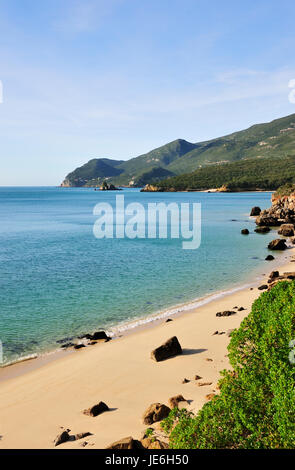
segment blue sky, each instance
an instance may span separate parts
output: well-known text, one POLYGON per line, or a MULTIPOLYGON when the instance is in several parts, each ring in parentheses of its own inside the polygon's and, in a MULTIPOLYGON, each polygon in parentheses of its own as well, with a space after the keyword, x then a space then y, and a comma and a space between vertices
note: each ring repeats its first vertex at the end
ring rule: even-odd
POLYGON ((259 122, 264 122, 295 112, 295 104, 288 102, 288 81, 295 78, 295 2, 290 0, 210 0, 41 0, 0 0, 0 79, 3 84, 3 102, 0 106, 0 185, 58 185, 69 171, 95 157, 126 159, 139 155, 177 138, 183 138, 195 142, 223 135, 259 122))

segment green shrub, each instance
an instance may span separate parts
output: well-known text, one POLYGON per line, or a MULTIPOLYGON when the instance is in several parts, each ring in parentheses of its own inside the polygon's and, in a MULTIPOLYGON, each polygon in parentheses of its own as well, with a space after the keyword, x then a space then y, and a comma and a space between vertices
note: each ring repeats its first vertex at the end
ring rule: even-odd
POLYGON ((248 448, 253 449, 282 448, 295 448, 295 365, 289 362, 289 342, 295 338, 295 283, 281 282, 269 292, 263 293, 253 304, 251 313, 232 334, 229 350, 229 358, 233 370, 223 371, 219 384, 221 389, 220 394, 204 405, 196 417, 189 414, 177 415, 174 410, 162 425, 170 435, 170 447, 179 449, 202 448, 248 448))

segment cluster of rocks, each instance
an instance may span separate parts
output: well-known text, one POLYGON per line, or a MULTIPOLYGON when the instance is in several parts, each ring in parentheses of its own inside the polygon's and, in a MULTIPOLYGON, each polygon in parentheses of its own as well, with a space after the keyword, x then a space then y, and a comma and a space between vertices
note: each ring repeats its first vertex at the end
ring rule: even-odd
POLYGON ((76 350, 78 350, 84 348, 89 345, 94 345, 98 343, 96 342, 107 342, 111 340, 112 338, 107 335, 105 331, 98 331, 91 334, 87 333, 87 334, 82 335, 77 338, 78 342, 73 342, 74 338, 65 338, 57 341, 58 344, 61 344, 60 348, 64 349, 67 349, 72 348, 76 350))
POLYGON ((130 436, 122 439, 111 444, 107 449, 118 450, 123 450, 154 449, 168 449, 169 445, 166 443, 155 438, 144 437, 143 439, 139 440, 134 439, 130 436))
POLYGON ((280 275, 279 271, 272 271, 269 277, 268 282, 268 286, 265 287, 269 289, 267 290, 271 290, 278 282, 283 281, 291 281, 295 280, 295 272, 286 272, 280 275))

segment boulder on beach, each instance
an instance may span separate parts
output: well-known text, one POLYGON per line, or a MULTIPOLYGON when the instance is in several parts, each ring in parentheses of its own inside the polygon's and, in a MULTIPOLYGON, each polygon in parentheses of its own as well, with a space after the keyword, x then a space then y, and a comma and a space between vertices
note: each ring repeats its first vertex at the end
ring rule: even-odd
POLYGON ((85 432, 79 433, 75 435, 70 435, 70 429, 66 429, 68 430, 63 430, 56 438, 54 441, 54 443, 55 447, 60 445, 69 441, 74 441, 79 440, 92 435, 93 434, 89 432, 85 432))
POLYGON ((288 237, 290 237, 294 236, 294 225, 292 224, 282 224, 280 227, 279 231, 278 229, 278 234, 288 237))
POLYGON ((247 229, 242 229, 241 232, 241 234, 246 235, 250 234, 249 233, 249 230, 247 229))
POLYGON ((265 259, 266 261, 270 261, 275 259, 274 256, 270 255, 268 255, 265 259))
POLYGON ((250 214, 250 216, 259 216, 261 212, 261 208, 257 206, 256 206, 252 208, 250 214))
POLYGON ((143 420, 144 424, 149 425, 162 420, 168 416, 170 412, 170 408, 163 404, 159 403, 155 403, 150 405, 143 415, 143 420))
POLYGON ((286 240, 284 239, 276 239, 272 241, 271 241, 268 246, 268 249, 273 250, 282 250, 280 251, 287 249, 286 242, 286 240))
POLYGON ((279 277, 279 271, 272 271, 270 274, 269 279, 270 281, 274 280, 274 279, 279 277))
POLYGON ((151 352, 151 358, 157 362, 182 354, 182 349, 178 340, 176 336, 174 336, 166 341, 165 343, 157 348, 151 352))
POLYGON ((131 449, 129 450, 141 449, 142 447, 141 443, 137 440, 134 439, 130 436, 121 439, 109 445, 106 449, 121 450, 122 450, 131 449))
POLYGON ((268 286, 266 285, 262 285, 258 287, 258 290, 264 290, 268 289, 268 286))
POLYGON ((187 401, 182 395, 178 395, 173 397, 172 397, 168 400, 168 404, 171 409, 178 408, 178 404, 181 402, 187 402, 187 401))
POLYGON ((88 409, 84 410, 83 413, 88 416, 95 417, 103 413, 104 412, 109 411, 109 408, 104 402, 100 401, 99 403, 93 406, 88 409))
POLYGON ((257 233, 261 233, 264 234, 270 232, 271 228, 270 230, 270 227, 266 226, 261 226, 257 227, 254 231, 257 233))
POLYGON ((83 344, 75 344, 74 347, 75 350, 79 350, 79 349, 87 347, 83 344))
POLYGON ((60 445, 64 443, 69 441, 70 439, 70 437, 69 430, 64 430, 58 435, 54 441, 54 443, 55 447, 60 445))

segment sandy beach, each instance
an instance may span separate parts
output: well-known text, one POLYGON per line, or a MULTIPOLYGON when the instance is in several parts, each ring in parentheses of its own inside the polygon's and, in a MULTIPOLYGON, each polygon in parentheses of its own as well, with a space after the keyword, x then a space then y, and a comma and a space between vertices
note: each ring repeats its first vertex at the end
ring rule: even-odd
MULTIPOLYGON (((149 405, 156 402, 167 404, 169 398, 181 393, 189 402, 187 408, 196 413, 206 401, 206 395, 215 392, 220 370, 228 367, 227 348, 229 341, 228 330, 236 328, 250 311, 252 303, 261 293, 257 287, 262 283, 258 281, 253 289, 248 287, 210 302, 196 309, 187 312, 166 323, 165 319, 149 327, 139 329, 113 341, 88 347, 78 351, 59 354, 53 361, 41 363, 31 361, 1 370, 0 399, 0 448, 53 448, 53 441, 63 428, 71 430, 71 434, 90 432, 92 436, 79 440, 63 444, 58 448, 104 448, 113 442, 127 436, 141 438, 143 431, 148 427, 142 423, 142 415, 149 405), (183 349, 183 355, 158 363, 151 360, 150 354, 152 350, 176 334, 183 349), (81 412, 102 400, 109 406, 110 410, 95 418, 86 416, 81 412), (235 307, 243 307, 246 309, 228 317, 215 317, 218 311, 231 310, 235 307), (209 382, 212 385, 198 386, 198 382, 209 382), (196 375, 203 377, 200 381, 195 380, 196 375), (189 382, 185 384, 181 383, 185 377, 189 382), (213 333, 217 331, 225 333, 220 335, 213 333)), ((294 249, 290 249, 286 254, 285 264, 280 266, 280 272, 292 271, 295 265, 289 260, 294 254, 294 249)), ((268 262, 265 268, 268 275, 274 265, 268 262)))

